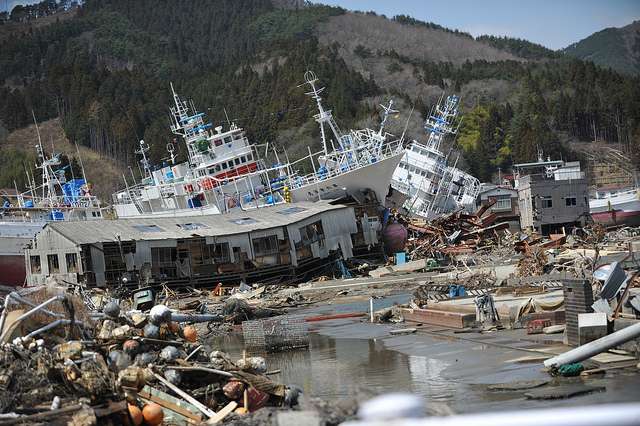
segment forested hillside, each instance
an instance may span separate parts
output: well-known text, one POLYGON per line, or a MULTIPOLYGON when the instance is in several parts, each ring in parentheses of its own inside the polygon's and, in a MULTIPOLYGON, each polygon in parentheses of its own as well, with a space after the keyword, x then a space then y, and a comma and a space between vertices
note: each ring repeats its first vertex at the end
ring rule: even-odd
POLYGON ((580 41, 569 46, 563 50, 566 54, 580 59, 592 61, 595 63, 604 67, 609 67, 620 72, 632 75, 640 75, 640 21, 636 21, 631 24, 621 28, 608 28, 598 32, 580 41))
MULTIPOLYGON (((485 181, 500 168, 507 168, 512 162, 533 160, 538 145, 551 155, 571 155, 561 142, 596 139, 622 143, 634 152, 640 152, 640 80, 596 67, 590 63, 553 54, 522 40, 480 38, 402 17, 392 19, 325 6, 296 7, 296 1, 284 8, 275 6, 268 0, 185 0, 178 3, 170 0, 88 0, 74 17, 31 28, 19 37, 12 36, 7 26, 0 25, 0 135, 32 123, 31 109, 40 121, 59 117, 68 139, 124 165, 133 163, 138 139, 150 142, 154 161, 161 162, 167 142, 173 138, 168 128, 169 82, 190 99, 216 123, 226 122, 225 109, 230 119, 244 127, 256 142, 270 142, 287 149, 291 158, 304 152, 308 144, 318 144, 317 129, 313 122, 314 106, 300 86, 305 69, 314 70, 327 88, 323 96, 344 128, 377 122, 376 104, 393 96, 403 113, 390 126, 400 132, 412 105, 416 112, 410 121, 409 136, 422 139, 421 119, 442 92, 461 94, 465 103, 465 117, 457 145, 463 152, 466 167, 485 181)), ((23 179, 19 174, 2 178, 3 182, 23 179)))

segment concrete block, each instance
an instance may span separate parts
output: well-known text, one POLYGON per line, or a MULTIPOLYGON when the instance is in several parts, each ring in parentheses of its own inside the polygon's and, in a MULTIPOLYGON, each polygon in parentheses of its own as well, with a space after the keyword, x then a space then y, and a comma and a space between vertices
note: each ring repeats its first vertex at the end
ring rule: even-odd
POLYGON ((594 340, 596 340, 607 335, 608 323, 607 314, 599 312, 594 313, 582 313, 578 315, 578 324, 579 344, 583 345, 594 340))

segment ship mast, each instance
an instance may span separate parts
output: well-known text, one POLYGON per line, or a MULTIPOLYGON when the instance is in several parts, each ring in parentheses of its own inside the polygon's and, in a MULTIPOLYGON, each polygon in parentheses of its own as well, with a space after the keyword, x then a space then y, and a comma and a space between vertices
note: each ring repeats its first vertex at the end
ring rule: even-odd
POLYGON ((430 114, 425 121, 424 128, 429 134, 429 138, 427 144, 428 148, 433 150, 440 151, 441 145, 446 135, 451 134, 453 135, 457 134, 459 124, 455 123, 458 113, 459 97, 452 95, 447 97, 444 103, 440 100, 435 108, 435 113, 430 114))
POLYGON ((389 115, 392 114, 398 113, 400 111, 392 109, 393 104, 393 100, 389 100, 389 102, 388 106, 381 104, 380 105, 384 112, 382 122, 381 120, 380 128, 378 134, 380 136, 382 136, 385 125, 389 115))
POLYGON ((320 95, 325 88, 317 88, 316 83, 318 79, 313 71, 307 71, 304 76, 305 80, 305 84, 311 85, 311 91, 305 93, 312 97, 316 101, 319 113, 314 116, 315 120, 319 122, 324 153, 328 154, 326 135, 324 124, 328 124, 336 140, 336 142, 341 143, 342 133, 332 116, 331 110, 325 110, 322 104, 320 95))
POLYGON ((139 160, 143 167, 145 174, 145 178, 153 178, 150 165, 146 154, 150 149, 148 145, 143 141, 145 140, 140 140, 139 144, 141 149, 135 151, 135 153, 142 156, 142 160, 139 160))

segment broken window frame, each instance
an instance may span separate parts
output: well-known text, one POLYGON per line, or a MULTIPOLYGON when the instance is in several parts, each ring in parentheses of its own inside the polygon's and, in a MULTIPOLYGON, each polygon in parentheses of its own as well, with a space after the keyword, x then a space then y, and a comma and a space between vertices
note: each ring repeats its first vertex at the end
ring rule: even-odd
POLYGON ((56 273, 60 273, 60 266, 59 257, 57 253, 55 254, 48 254, 47 257, 48 270, 49 274, 56 273))
POLYGON ((30 258, 30 268, 31 274, 41 274, 42 272, 41 257, 40 255, 31 255, 30 258))
POLYGON ((75 273, 79 272, 78 267, 78 258, 77 253, 65 253, 65 260, 67 271, 67 273, 75 273))

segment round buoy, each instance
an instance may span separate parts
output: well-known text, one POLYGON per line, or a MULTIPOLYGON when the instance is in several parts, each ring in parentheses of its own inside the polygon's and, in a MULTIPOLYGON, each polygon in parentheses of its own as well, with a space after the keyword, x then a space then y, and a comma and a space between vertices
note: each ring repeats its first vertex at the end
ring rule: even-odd
POLYGON ((139 352, 140 348, 140 344, 138 341, 129 339, 123 343, 123 349, 124 353, 131 355, 135 355, 139 352))
POLYGON ((183 329, 183 333, 184 339, 188 341, 189 342, 193 343, 197 341, 197 331, 195 327, 191 326, 188 326, 183 329))
POLYGON ((172 315, 171 311, 167 306, 163 305, 155 305, 150 311, 149 316, 149 320, 152 324, 157 325, 165 324, 171 322, 171 315, 172 315))
POLYGON ((177 333, 180 331, 180 327, 179 323, 173 321, 169 323, 169 330, 173 333, 177 333))
POLYGON ((154 426, 162 424, 164 414, 162 409, 160 405, 155 403, 148 403, 143 407, 142 414, 145 422, 149 425, 154 426))
POLYGON ((139 426, 142 424, 143 420, 143 416, 142 412, 139 407, 133 404, 128 404, 128 409, 130 417, 133 422, 134 426, 139 426))

